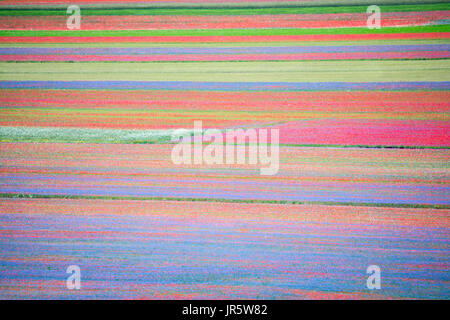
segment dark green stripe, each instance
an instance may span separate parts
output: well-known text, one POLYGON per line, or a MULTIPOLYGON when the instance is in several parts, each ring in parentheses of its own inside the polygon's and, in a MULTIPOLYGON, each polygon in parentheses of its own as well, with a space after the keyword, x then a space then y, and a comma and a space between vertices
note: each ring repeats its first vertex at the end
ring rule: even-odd
POLYGON ((244 200, 236 199, 197 198, 162 197, 153 197, 145 196, 141 197, 131 196, 98 196, 62 195, 50 195, 28 194, 0 193, 0 198, 27 199, 72 199, 101 200, 130 200, 153 201, 180 201, 203 202, 243 203, 279 204, 296 205, 319 205, 340 206, 379 207, 402 208, 422 208, 445 209, 450 209, 450 205, 413 204, 380 203, 368 203, 346 202, 318 201, 301 201, 279 200, 270 200, 248 199, 244 200))
POLYGON ((266 36, 289 35, 315 35, 330 34, 334 35, 355 34, 380 34, 403 33, 419 33, 442 32, 450 32, 450 25, 436 25, 432 26, 387 27, 372 30, 363 27, 351 28, 313 28, 309 29, 297 28, 253 29, 205 29, 183 30, 53 30, 49 31, 45 30, 0 30, 0 36, 43 37, 64 37, 69 36, 92 37, 112 37, 135 36, 266 36))

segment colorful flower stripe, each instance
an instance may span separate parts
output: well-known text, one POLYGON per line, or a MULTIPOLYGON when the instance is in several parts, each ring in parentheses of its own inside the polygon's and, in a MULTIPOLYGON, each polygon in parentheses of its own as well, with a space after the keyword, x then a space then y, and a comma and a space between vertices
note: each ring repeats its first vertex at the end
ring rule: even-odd
MULTIPOLYGON (((352 27, 365 27, 367 23, 367 13, 351 13, 349 14, 314 14, 293 15, 287 14, 279 15, 221 16, 152 16, 150 20, 147 16, 87 16, 83 18, 83 30, 134 30, 157 29, 213 29, 250 28, 329 28, 352 27)), ((0 29, 9 30, 29 29, 48 30, 66 30, 66 16, 0 16, 0 29)), ((427 12, 414 12, 392 13, 388 12, 383 15, 382 27, 439 24, 441 20, 450 19, 450 11, 431 11, 427 12)))
POLYGON ((266 61, 277 61, 281 60, 285 61, 306 60, 340 60, 344 59, 349 60, 394 59, 442 59, 450 57, 450 51, 428 51, 420 52, 407 52, 371 53, 359 52, 361 53, 316 53, 273 55, 275 54, 261 54, 247 55, 243 54, 237 55, 191 55, 177 56, 171 55, 131 56, 117 55, 113 56, 109 55, 49 55, 45 56, 39 55, 0 55, 0 61, 95 61, 137 61, 141 62, 146 61, 266 61))
POLYGON ((129 90, 69 89, 59 90, 49 89, 1 89, 0 94, 0 101, 3 107, 37 108, 88 109, 95 111, 102 109, 114 111, 123 110, 136 110, 147 111, 156 110, 179 111, 221 111, 225 112, 238 111, 245 112, 268 111, 275 117, 274 111, 281 112, 303 111, 335 113, 352 113, 356 112, 369 113, 427 113, 428 117, 435 113, 447 112, 450 107, 450 92, 446 90, 424 91, 420 89, 412 91, 350 91, 349 87, 341 91, 259 91, 255 92, 237 91, 189 91, 129 90))
POLYGON ((0 283, 0 298, 168 298, 305 299, 449 298, 450 236, 450 58, 450 4, 439 0, 403 1, 380 0, 382 29, 366 28, 368 0, 313 0, 151 1, 81 0, 81 30, 66 30, 67 6, 75 3, 59 0, 13 1, 0 1, 0 283), (175 165, 171 159, 173 129, 193 129, 194 120, 201 120, 204 128, 280 129, 280 168, 275 176, 261 176, 261 164, 175 165), (66 268, 73 263, 82 269, 82 290, 66 290, 66 268), (378 264, 382 271, 382 290, 368 291, 366 269, 369 264, 378 264))
POLYGON ((129 43, 142 42, 179 43, 202 42, 218 43, 225 42, 276 42, 289 41, 293 42, 300 41, 355 41, 378 40, 408 40, 431 39, 450 39, 450 32, 440 32, 438 33, 410 33, 388 34, 361 34, 339 35, 291 35, 269 36, 171 36, 113 37, 27 37, 18 36, 14 37, 0 36, 0 43, 106 43, 131 42, 129 43))
POLYGON ((11 48, 5 47, 0 49, 0 55, 158 55, 191 55, 206 54, 210 55, 251 54, 287 54, 310 53, 358 53, 362 52, 371 53, 399 52, 434 51, 450 51, 450 45, 446 44, 428 44, 426 45, 386 45, 364 46, 299 46, 277 47, 192 47, 179 48, 177 47, 163 48, 159 47, 135 48, 42 48, 21 48, 15 47, 11 48))
POLYGON ((280 153, 280 171, 275 178, 260 176, 258 165, 228 165, 174 167, 170 158, 172 145, 151 145, 61 144, 3 143, 1 147, 2 155, 0 175, 0 193, 52 195, 165 197, 242 200, 265 200, 352 203, 375 203, 398 205, 409 204, 450 205, 448 180, 445 176, 448 150, 397 150, 375 149, 357 150, 283 147, 280 153))
POLYGON ((2 275, 1 297, 7 299, 38 297, 52 299, 97 298, 144 299, 254 299, 369 299, 440 298, 447 290, 449 223, 448 215, 441 210, 430 209, 378 208, 308 205, 240 204, 199 202, 38 199, 1 199, 0 212, 3 219, 0 235, 2 275), (383 262, 383 289, 376 292, 363 289, 366 280, 365 269, 368 261, 383 262), (83 271, 82 290, 69 291, 65 288, 66 266, 77 264, 83 271))
POLYGON ((443 121, 411 120, 364 120, 348 119, 350 120, 334 119, 324 120, 306 120, 291 122, 277 126, 280 130, 280 142, 287 144, 293 144, 306 145, 310 144, 349 145, 369 145, 412 146, 416 145, 437 146, 450 146, 450 125, 449 120, 443 121))
MULTIPOLYGON (((160 130, 183 128, 189 129, 195 119, 203 118, 204 128, 224 129, 230 127, 248 126, 257 128, 270 126, 273 122, 291 122, 274 127, 280 129, 280 143, 292 145, 332 145, 355 146, 390 146, 413 147, 450 147, 449 127, 448 120, 439 120, 448 117, 441 114, 422 120, 426 116, 422 113, 414 116, 409 114, 400 115, 394 114, 378 115, 307 113, 288 115, 283 114, 272 117, 266 113, 245 114, 237 113, 224 114, 220 112, 191 113, 185 112, 134 112, 134 118, 129 113, 109 112, 89 112, 66 110, 61 111, 49 109, 37 110, 9 109, 2 112, 1 131, 0 138, 4 141, 19 141, 23 140, 40 142, 49 141, 49 136, 58 141, 65 140, 60 133, 52 133, 52 128, 75 128, 160 130), (17 136, 12 128, 8 134, 4 128, 9 126, 20 127, 33 126, 27 135, 26 140, 19 132, 17 136), (41 126, 48 131, 47 135, 38 133, 41 126)), ((152 139, 137 137, 126 142, 131 143, 154 143, 152 139)), ((121 138, 117 141, 110 141, 109 137, 105 140, 98 138, 97 143, 122 143, 121 138)), ((77 142, 86 140, 82 134, 68 140, 71 142, 77 142)), ((170 132, 164 135, 165 142, 171 142, 170 132)))
POLYGON ((448 33, 450 28, 446 23, 439 25, 414 26, 400 27, 386 27, 378 29, 370 29, 366 27, 336 28, 259 28, 237 29, 194 29, 190 30, 178 29, 122 30, 22 30, 2 30, 0 33, 2 36, 17 37, 58 37, 62 36, 83 37, 164 37, 194 37, 199 36, 203 37, 232 36, 289 36, 334 35, 357 35, 396 34, 439 33, 448 33))
POLYGON ((392 82, 388 83, 378 82, 354 83, 348 82, 273 82, 212 82, 168 81, 0 81, 0 88, 5 89, 21 89, 25 88, 32 89, 95 89, 100 90, 104 89, 151 90, 194 90, 217 91, 317 91, 356 90, 354 91, 369 90, 450 90, 450 82, 392 82))

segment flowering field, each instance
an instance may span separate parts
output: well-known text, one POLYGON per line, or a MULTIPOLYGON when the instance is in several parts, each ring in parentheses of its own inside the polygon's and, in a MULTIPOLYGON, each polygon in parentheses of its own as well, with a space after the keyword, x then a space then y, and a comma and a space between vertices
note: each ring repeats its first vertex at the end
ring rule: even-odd
POLYGON ((161 299, 205 298, 210 299, 238 298, 309 299, 450 298, 450 149, 450 4, 445 1, 424 1, 414 4, 404 1, 377 1, 381 9, 381 29, 367 29, 367 1, 314 1, 274 0, 218 1, 81 1, 81 29, 67 29, 69 1, 50 0, 30 1, 0 1, 0 299, 144 298, 161 299), (171 159, 173 129, 192 129, 195 120, 202 120, 204 128, 224 130, 232 128, 279 129, 279 172, 272 176, 262 176, 254 164, 175 165, 171 159), (82 271, 81 290, 66 289, 66 267, 77 264, 82 271), (370 291, 366 286, 368 265, 379 265, 382 271, 382 289, 370 291))

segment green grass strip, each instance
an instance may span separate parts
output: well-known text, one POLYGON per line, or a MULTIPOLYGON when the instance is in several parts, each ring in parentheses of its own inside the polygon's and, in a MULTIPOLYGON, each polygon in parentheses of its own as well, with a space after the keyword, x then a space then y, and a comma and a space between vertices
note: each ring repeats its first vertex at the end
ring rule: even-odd
POLYGON ((380 203, 337 202, 327 201, 302 201, 280 200, 238 199, 203 198, 192 198, 170 197, 159 197, 145 196, 141 197, 133 196, 105 196, 61 195, 22 194, 10 193, 0 193, 0 198, 21 199, 74 199, 97 200, 129 200, 152 201, 179 201, 202 202, 242 203, 278 204, 295 205, 317 205, 340 206, 373 207, 404 208, 418 208, 441 209, 450 209, 450 205, 413 204, 380 203))
POLYGON ((72 143, 100 143, 123 144, 162 144, 171 142, 171 134, 173 130, 136 130, 114 129, 71 128, 58 128, 36 127, 0 127, 0 142, 49 142, 72 143))
POLYGON ((282 61, 270 62, 266 61, 246 62, 156 62, 125 62, 121 63, 109 62, 83 62, 71 63, 37 62, 33 63, 25 62, 12 63, 8 62, 0 62, 0 80, 25 81, 39 80, 58 81, 105 81, 188 81, 211 82, 271 82, 275 79, 279 82, 381 82, 416 81, 450 81, 450 59, 442 60, 402 60, 396 61, 371 60, 305 61, 282 61))
POLYGON ((381 34, 404 33, 420 33, 443 32, 450 32, 450 25, 432 25, 430 26, 387 27, 372 30, 364 27, 346 28, 288 28, 236 29, 201 29, 179 30, 0 30, 0 36, 19 37, 65 37, 69 36, 88 37, 122 37, 131 36, 135 37, 142 36, 261 36, 296 35, 314 35, 331 34, 335 35, 358 34, 381 34))

